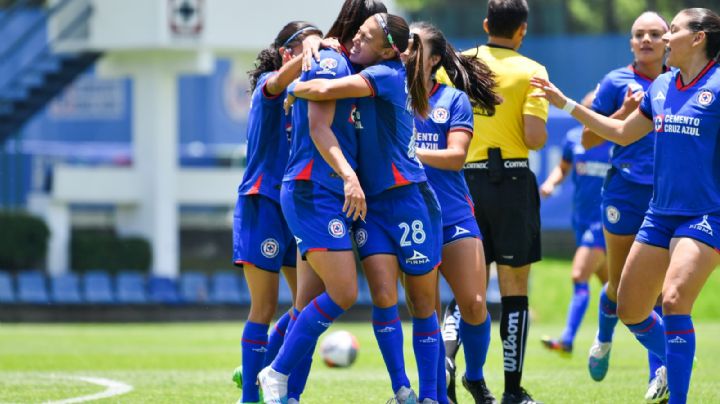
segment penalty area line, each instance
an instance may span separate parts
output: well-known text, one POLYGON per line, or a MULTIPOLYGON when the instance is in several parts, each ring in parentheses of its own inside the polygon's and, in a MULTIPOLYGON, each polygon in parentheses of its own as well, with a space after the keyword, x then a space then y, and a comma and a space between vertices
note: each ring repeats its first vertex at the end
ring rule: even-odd
POLYGON ((79 403, 107 398, 120 395, 125 394, 133 390, 133 386, 125 383, 109 379, 93 377, 77 376, 59 376, 59 378, 77 380, 106 387, 104 391, 94 394, 87 395, 65 399, 45 402, 45 404, 64 404, 79 403))

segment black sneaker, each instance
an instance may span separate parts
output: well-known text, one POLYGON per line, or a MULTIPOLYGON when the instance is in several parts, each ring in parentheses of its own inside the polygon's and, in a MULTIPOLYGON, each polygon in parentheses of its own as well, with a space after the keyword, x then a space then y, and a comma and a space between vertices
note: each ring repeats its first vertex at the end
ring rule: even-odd
POLYGON ((454 403, 457 403, 456 392, 456 368, 453 360, 447 357, 446 356, 445 365, 446 374, 447 390, 447 395, 449 400, 454 403))
POLYGON ((467 391, 468 390, 474 399, 475 404, 497 404, 497 400, 492 394, 487 387, 484 378, 476 381, 468 381, 464 375, 461 382, 467 391))
POLYGON ((515 392, 504 392, 502 400, 502 404, 542 404, 541 402, 535 401, 525 389, 521 387, 519 391, 515 392))

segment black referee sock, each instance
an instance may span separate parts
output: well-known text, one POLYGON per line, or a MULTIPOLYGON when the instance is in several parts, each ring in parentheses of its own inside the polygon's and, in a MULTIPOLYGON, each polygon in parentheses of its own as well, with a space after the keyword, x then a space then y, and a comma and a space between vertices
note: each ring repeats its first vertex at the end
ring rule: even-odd
POLYGON ((528 327, 528 296, 510 296, 501 298, 502 306, 502 313, 500 327, 500 331, 503 347, 504 370, 505 380, 505 392, 517 392, 520 390, 528 327))

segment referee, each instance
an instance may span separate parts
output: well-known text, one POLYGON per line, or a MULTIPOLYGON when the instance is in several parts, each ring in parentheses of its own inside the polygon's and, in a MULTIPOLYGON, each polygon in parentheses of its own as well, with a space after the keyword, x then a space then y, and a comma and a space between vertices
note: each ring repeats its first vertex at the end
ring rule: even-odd
MULTIPOLYGON (((473 55, 485 62, 494 73, 497 84, 496 92, 504 99, 491 117, 475 113, 474 131, 465 166, 465 175, 474 203, 476 219, 482 233, 486 262, 497 262, 499 284, 502 297, 501 337, 503 346, 505 385, 502 403, 537 403, 521 386, 521 382, 528 328, 528 281, 530 265, 541 259, 538 181, 528 165, 528 151, 542 148, 547 140, 546 122, 548 114, 548 102, 530 95, 537 90, 528 83, 532 76, 548 77, 546 69, 541 65, 517 52, 527 31, 528 5, 526 0, 490 0, 483 26, 488 35, 488 43, 463 53, 473 55)), ((447 76, 441 80, 448 83, 447 76)))

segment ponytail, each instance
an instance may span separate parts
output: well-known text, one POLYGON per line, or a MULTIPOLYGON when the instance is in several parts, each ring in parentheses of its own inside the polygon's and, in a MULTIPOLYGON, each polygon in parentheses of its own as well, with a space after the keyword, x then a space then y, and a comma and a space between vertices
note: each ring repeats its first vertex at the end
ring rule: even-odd
POLYGON ((429 106, 428 96, 424 81, 425 74, 423 64, 423 45, 418 33, 412 33, 412 43, 406 65, 407 75, 407 85, 411 104, 414 114, 426 118, 428 114, 429 106))

